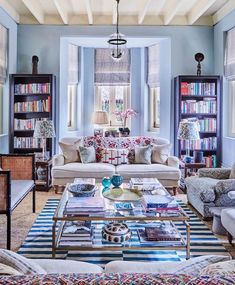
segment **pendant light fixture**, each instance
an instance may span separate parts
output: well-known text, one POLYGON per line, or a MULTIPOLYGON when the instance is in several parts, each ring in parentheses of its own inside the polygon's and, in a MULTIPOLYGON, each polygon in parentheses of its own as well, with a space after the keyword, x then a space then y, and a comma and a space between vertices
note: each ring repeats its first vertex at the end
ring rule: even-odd
POLYGON ((111 51, 111 55, 114 60, 116 61, 120 61, 122 58, 125 52, 127 40, 125 39, 123 34, 119 33, 119 4, 120 0, 116 0, 117 4, 116 13, 117 17, 116 24, 116 33, 115 33, 111 35, 109 40, 108 41, 111 51))

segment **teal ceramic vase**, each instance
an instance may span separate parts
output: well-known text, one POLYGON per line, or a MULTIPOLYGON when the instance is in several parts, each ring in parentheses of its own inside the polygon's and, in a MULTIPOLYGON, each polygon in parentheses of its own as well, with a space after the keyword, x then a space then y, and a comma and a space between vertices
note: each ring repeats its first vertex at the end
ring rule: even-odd
POLYGON ((108 177, 104 177, 102 180, 102 184, 104 188, 109 188, 111 185, 111 179, 108 177))
POLYGON ((113 175, 113 177, 111 178, 111 182, 115 187, 119 187, 123 182, 123 177, 121 175, 117 174, 113 175))

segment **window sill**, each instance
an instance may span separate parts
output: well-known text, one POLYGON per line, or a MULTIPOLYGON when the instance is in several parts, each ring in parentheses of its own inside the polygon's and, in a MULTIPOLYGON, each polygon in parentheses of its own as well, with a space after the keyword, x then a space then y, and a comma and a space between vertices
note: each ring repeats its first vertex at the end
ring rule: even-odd
POLYGON ((8 136, 8 134, 0 134, 0 138, 3 137, 8 136))
POLYGON ((226 137, 223 138, 225 139, 231 140, 235 141, 235 137, 226 136, 226 137))

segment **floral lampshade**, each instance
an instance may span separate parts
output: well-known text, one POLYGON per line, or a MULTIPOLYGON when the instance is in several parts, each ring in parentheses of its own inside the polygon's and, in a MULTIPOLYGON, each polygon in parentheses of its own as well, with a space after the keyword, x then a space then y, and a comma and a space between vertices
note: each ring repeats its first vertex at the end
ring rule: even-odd
POLYGON ((198 127, 198 123, 196 121, 192 121, 182 120, 179 125, 177 137, 178 139, 187 140, 196 140, 200 139, 198 127))
POLYGON ((52 120, 48 120, 46 121, 36 121, 36 123, 34 131, 34 137, 37 138, 51 138, 55 137, 55 132, 53 122, 52 120))

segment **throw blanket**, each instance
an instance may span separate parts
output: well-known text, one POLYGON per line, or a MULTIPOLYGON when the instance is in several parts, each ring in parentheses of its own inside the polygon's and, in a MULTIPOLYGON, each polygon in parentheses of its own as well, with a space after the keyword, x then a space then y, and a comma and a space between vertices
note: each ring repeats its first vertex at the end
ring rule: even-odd
POLYGON ((221 276, 211 277, 207 276, 199 277, 194 277, 185 275, 157 274, 107 274, 103 273, 101 274, 59 274, 37 275, 13 276, 0 276, 0 284, 8 285, 13 284, 22 285, 26 285, 30 284, 35 285, 43 285, 41 284, 48 285, 56 284, 65 285, 73 285, 71 284, 84 285, 88 284, 91 285, 135 285, 165 285, 163 284, 172 285, 181 285, 185 284, 190 285, 234 285, 235 283, 235 275, 231 276, 221 276))

